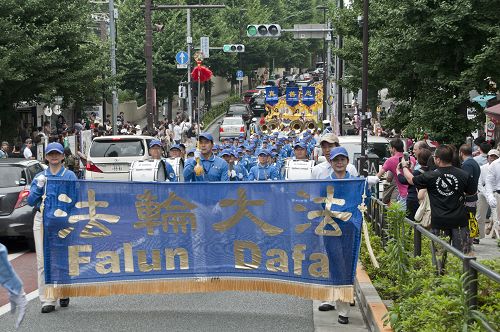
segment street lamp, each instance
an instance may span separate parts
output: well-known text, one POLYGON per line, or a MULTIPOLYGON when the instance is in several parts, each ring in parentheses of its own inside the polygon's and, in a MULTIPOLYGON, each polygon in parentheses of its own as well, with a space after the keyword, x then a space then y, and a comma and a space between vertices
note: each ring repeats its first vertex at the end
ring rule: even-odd
MULTIPOLYGON (((327 118, 327 101, 328 97, 327 80, 328 69, 327 60, 327 41, 326 35, 323 41, 323 49, 324 47, 323 54, 323 113, 322 118, 323 120, 327 118)), ((327 23, 326 18, 326 14, 328 10, 328 6, 320 5, 316 7, 316 9, 321 10, 323 10, 324 20, 325 27, 327 23)))

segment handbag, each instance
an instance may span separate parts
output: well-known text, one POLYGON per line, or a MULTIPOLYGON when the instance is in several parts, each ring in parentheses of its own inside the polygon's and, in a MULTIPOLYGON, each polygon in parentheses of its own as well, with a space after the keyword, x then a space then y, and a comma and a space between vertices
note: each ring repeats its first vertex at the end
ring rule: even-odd
POLYGON ((415 214, 415 221, 419 222, 421 226, 428 229, 431 225, 431 209, 429 197, 428 192, 426 192, 424 198, 419 202, 420 204, 415 214))

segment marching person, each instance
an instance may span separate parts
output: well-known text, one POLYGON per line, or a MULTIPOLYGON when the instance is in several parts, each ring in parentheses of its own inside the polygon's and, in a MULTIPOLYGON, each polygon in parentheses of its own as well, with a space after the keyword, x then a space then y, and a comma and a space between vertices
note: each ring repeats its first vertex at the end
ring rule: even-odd
MULTIPOLYGON (((162 158, 162 144, 160 140, 155 140, 150 141, 149 148, 149 154, 152 158, 154 160, 161 160, 165 158, 162 158)), ((171 182, 176 182, 176 174, 172 166, 165 160, 164 161, 165 168, 166 174, 166 178, 171 182)))
POLYGON ((232 151, 229 149, 225 149, 220 153, 220 157, 228 164, 228 173, 229 181, 237 181, 237 176, 233 159, 232 151))
POLYGON ((248 178, 248 172, 245 166, 242 162, 241 156, 242 152, 240 149, 235 150, 237 151, 233 151, 234 163, 234 169, 236 172, 237 177, 238 181, 246 181, 248 178))
POLYGON ((258 163, 250 169, 248 176, 248 181, 256 181, 279 180, 280 176, 276 168, 268 164, 269 155, 269 151, 265 149, 261 149, 258 153, 258 163))
POLYGON ((17 310, 18 314, 15 325, 15 327, 17 330, 24 317, 26 309, 27 301, 25 293, 23 287, 23 283, 14 270, 11 264, 8 259, 8 253, 7 249, 4 245, 0 243, 0 284, 8 291, 11 307, 11 313, 14 314, 17 310))
MULTIPOLYGON (((77 180, 76 175, 71 171, 63 167, 64 153, 64 148, 60 143, 54 142, 48 144, 45 150, 45 158, 48 163, 48 168, 42 172, 36 175, 31 184, 30 191, 27 201, 29 205, 34 207, 36 211, 33 226, 38 272, 38 279, 39 297, 42 304, 41 313, 49 313, 55 310, 56 298, 46 298, 45 293, 44 258, 43 251, 43 216, 40 209, 42 202, 42 198, 43 194, 50 195, 53 193, 45 193, 45 187, 47 178, 58 178, 68 180, 77 180)), ((69 304, 69 297, 59 301, 61 307, 67 307, 69 304)))
POLYGON ((297 142, 294 146, 294 151, 293 149, 294 158, 292 159, 299 160, 309 160, 308 155, 307 147, 305 143, 303 142, 297 142))
POLYGON ((229 181, 228 172, 228 165, 222 158, 215 156, 211 149, 214 148, 213 137, 210 133, 205 132, 200 133, 198 142, 200 151, 197 150, 194 154, 194 158, 187 160, 183 172, 185 182, 229 181), (196 175, 195 171, 195 167, 198 163, 198 160, 202 168, 202 172, 200 175, 196 175))

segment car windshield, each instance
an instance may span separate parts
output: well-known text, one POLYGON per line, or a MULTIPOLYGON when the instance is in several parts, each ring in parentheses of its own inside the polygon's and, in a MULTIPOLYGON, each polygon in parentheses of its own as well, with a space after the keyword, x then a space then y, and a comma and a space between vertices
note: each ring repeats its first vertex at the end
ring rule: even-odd
POLYGON ((223 125, 241 125, 242 123, 242 119, 240 118, 224 118, 223 123, 223 125))
POLYGON ((144 149, 143 144, 141 140, 116 140, 111 139, 107 140, 97 140, 93 142, 90 151, 90 157, 135 157, 144 155, 144 149))
POLYGON ((247 112, 246 107, 238 106, 233 106, 229 108, 229 113, 234 114, 245 114, 247 112))
POLYGON ((22 185, 20 181, 22 177, 26 183, 26 173, 23 167, 19 166, 11 165, 4 165, 0 167, 0 172, 2 175, 0 178, 0 188, 14 187, 22 185))
MULTIPOLYGON (((383 162, 385 159, 390 157, 390 153, 388 149, 389 143, 370 143, 369 141, 367 148, 367 155, 377 155, 379 159, 379 162, 383 162)), ((355 143, 342 143, 341 146, 345 148, 348 152, 351 162, 353 162, 357 154, 360 154, 361 150, 361 142, 357 142, 355 143)))

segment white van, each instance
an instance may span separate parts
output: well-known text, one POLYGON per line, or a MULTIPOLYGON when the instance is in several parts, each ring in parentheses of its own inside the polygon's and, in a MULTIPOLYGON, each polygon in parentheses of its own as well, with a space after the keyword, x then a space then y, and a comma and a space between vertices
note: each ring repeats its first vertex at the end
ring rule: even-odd
POLYGON ((96 137, 92 142, 86 165, 85 179, 92 180, 113 180, 128 181, 129 177, 129 171, 131 163, 136 160, 145 160, 150 158, 148 151, 149 143, 156 138, 149 136, 141 136, 120 135, 116 136, 108 136, 96 137))

